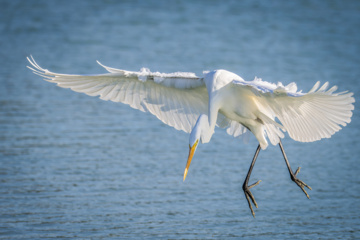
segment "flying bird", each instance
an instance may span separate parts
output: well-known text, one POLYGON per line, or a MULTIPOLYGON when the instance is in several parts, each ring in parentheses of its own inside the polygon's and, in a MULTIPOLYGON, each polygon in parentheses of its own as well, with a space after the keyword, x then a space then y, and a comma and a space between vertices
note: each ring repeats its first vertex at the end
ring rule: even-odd
POLYGON ((208 143, 214 133, 215 127, 225 128, 228 134, 237 137, 250 131, 256 138, 259 143, 242 187, 252 215, 256 217, 252 205, 258 206, 250 189, 258 184, 260 180, 253 184, 249 185, 251 173, 260 150, 265 150, 269 144, 279 145, 291 178, 309 198, 305 188, 312 189, 298 178, 299 168, 294 172, 291 168, 281 141, 286 131, 292 139, 301 142, 311 142, 330 137, 351 121, 354 100, 352 92, 336 92, 337 86, 330 87, 327 81, 320 87, 320 82, 316 82, 312 89, 306 93, 297 90, 297 86, 294 82, 285 86, 280 82, 276 84, 267 82, 257 78, 252 81, 245 81, 239 76, 226 70, 204 71, 202 78, 192 73, 184 72, 166 73, 152 72, 144 67, 139 72, 122 70, 105 66, 98 62, 108 73, 96 75, 75 75, 55 73, 40 67, 31 56, 27 58, 32 67, 27 66, 36 74, 41 76, 47 81, 55 83, 60 87, 67 88, 92 96, 98 96, 102 99, 125 103, 136 109, 153 114, 164 123, 177 129, 190 133, 189 142, 189 153, 183 177, 184 182, 196 149, 200 143, 208 143))

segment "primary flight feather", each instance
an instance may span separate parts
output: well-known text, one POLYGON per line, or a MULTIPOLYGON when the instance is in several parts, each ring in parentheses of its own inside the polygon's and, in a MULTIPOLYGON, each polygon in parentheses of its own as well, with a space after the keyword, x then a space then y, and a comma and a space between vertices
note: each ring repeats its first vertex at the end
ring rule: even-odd
POLYGON ((236 74, 223 70, 217 70, 204 73, 201 78, 192 73, 177 72, 173 73, 166 73, 152 72, 144 68, 137 72, 122 70, 108 67, 97 62, 109 72, 96 75, 75 75, 55 73, 40 67, 31 56, 28 60, 33 67, 28 67, 36 74, 41 76, 47 81, 56 83, 60 87, 67 88, 93 96, 98 96, 102 99, 125 103, 136 109, 153 114, 164 123, 177 129, 190 133, 189 144, 189 155, 184 174, 185 180, 191 161, 199 142, 205 143, 209 142, 214 132, 215 126, 227 129, 227 133, 237 137, 250 130, 260 142, 243 185, 244 192, 253 216, 255 217, 251 202, 257 207, 255 199, 249 190, 260 182, 248 186, 250 175, 260 149, 266 149, 269 141, 274 145, 279 144, 292 179, 308 197, 305 187, 311 189, 308 185, 297 178, 300 168, 294 173, 288 161, 280 139, 284 137, 284 131, 294 140, 304 142, 310 142, 330 137, 351 121, 354 100, 352 92, 336 92, 337 86, 329 87, 327 82, 320 86, 320 82, 316 82, 312 89, 306 93, 299 92, 295 83, 284 86, 280 83, 276 84, 266 82, 256 77, 253 81, 246 81, 236 74))

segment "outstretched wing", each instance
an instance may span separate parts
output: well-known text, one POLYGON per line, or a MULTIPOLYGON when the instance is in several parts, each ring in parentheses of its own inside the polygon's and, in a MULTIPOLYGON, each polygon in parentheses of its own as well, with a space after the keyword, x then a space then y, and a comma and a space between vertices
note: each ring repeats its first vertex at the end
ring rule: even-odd
POLYGON ((242 81, 232 81, 235 86, 248 88, 249 94, 253 94, 256 98, 261 116, 259 116, 263 121, 265 125, 265 130, 271 142, 274 144, 278 143, 278 137, 283 137, 280 130, 286 130, 291 138, 298 141, 305 142, 310 142, 330 137, 342 127, 351 122, 352 111, 354 108, 353 104, 355 100, 352 93, 346 92, 335 93, 337 86, 334 86, 328 89, 328 81, 320 87, 320 82, 317 82, 307 94, 297 90, 295 82, 285 86, 280 83, 276 85, 255 78, 255 80, 250 82, 242 81), (275 122, 275 117, 279 120, 282 126, 275 122))
POLYGON ((166 124, 171 126, 178 130, 182 130, 186 132, 190 132, 200 114, 208 112, 208 94, 203 79, 198 77, 192 73, 184 73, 180 72, 167 74, 157 72, 153 73, 147 69, 143 69, 139 72, 133 72, 112 68, 99 64, 105 68, 109 73, 97 75, 72 75, 55 73, 42 68, 31 58, 27 58, 33 67, 29 67, 34 73, 43 77, 47 81, 57 83, 58 87, 69 88, 77 92, 81 92, 91 96, 98 96, 104 100, 110 100, 116 102, 121 102, 129 105, 133 108, 138 109, 144 112, 149 112, 166 124))

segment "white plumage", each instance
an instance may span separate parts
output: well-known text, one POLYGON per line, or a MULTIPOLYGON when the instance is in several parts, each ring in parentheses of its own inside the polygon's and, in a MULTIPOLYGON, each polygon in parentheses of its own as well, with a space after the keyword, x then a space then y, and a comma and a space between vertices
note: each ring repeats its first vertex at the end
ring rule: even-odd
POLYGON ((133 108, 152 113, 154 115, 164 123, 173 127, 178 130, 182 130, 189 133, 194 125, 199 115, 207 112, 207 107, 208 97, 202 78, 197 77, 191 73, 174 73, 170 74, 152 73, 145 69, 143 69, 139 72, 126 71, 107 67, 102 65, 109 73, 97 75, 74 75, 54 73, 42 68, 32 59, 27 58, 34 68, 29 68, 33 70, 35 74, 42 76, 46 81, 57 83, 58 87, 69 88, 77 92, 81 92, 91 96, 98 96, 104 100, 110 100, 114 102, 121 102, 129 105, 133 108))
MULTIPOLYGON (((328 138, 351 121, 354 99, 351 92, 334 93, 337 89, 336 85, 327 90, 328 84, 327 82, 320 87, 320 82, 316 83, 312 89, 305 94, 298 90, 295 82, 283 87, 282 83, 275 84, 269 83, 256 78, 252 81, 245 81, 241 78, 224 70, 219 70, 205 73, 203 77, 199 77, 192 73, 179 72, 167 74, 157 72, 153 73, 144 68, 137 72, 127 71, 108 67, 101 64, 109 73, 97 75, 72 75, 55 73, 42 68, 32 59, 27 58, 34 68, 29 68, 39 75, 63 88, 69 88, 77 92, 81 92, 91 96, 98 96, 102 99, 125 103, 136 109, 146 112, 150 112, 163 122, 177 129, 190 133, 200 113, 209 115, 209 95, 215 95, 214 91, 221 92, 223 98, 230 94, 235 105, 244 105, 248 103, 239 100, 246 98, 256 105, 257 109, 252 109, 253 115, 264 123, 262 130, 263 134, 267 136, 272 144, 276 145, 283 136, 282 131, 287 131, 290 137, 297 141, 306 142, 316 141, 322 138, 328 138), (213 81, 217 84, 213 89, 209 89, 213 81), (275 124, 276 117, 280 124, 275 124)), ((228 128, 227 133, 236 137, 246 132, 247 125, 226 115, 220 105, 217 122, 218 126, 228 128)), ((231 106, 231 108, 238 110, 237 115, 244 117, 239 106, 231 106)), ((267 143, 261 141, 263 150, 267 147, 267 143)), ((225 103, 229 109, 229 101, 225 103)))
MULTIPOLYGON (((292 178, 304 192, 308 196, 304 188, 309 186, 296 178, 298 171, 294 174, 289 165, 282 147, 280 139, 284 137, 284 132, 288 132, 289 136, 296 141, 310 142, 330 137, 351 121, 354 100, 353 93, 345 92, 334 93, 338 89, 335 85, 329 89, 327 81, 320 87, 320 82, 316 82, 312 89, 306 93, 299 92, 295 83, 284 86, 280 83, 276 84, 266 82, 256 77, 253 81, 246 81, 234 73, 223 70, 218 70, 204 73, 201 78, 192 73, 177 72, 168 74, 150 71, 144 68, 137 72, 128 71, 112 68, 99 64, 106 69, 109 73, 96 75, 72 75, 55 73, 41 68, 32 57, 27 59, 33 67, 29 67, 34 73, 43 77, 47 81, 57 83, 59 87, 67 88, 93 96, 98 96, 102 99, 125 103, 136 109, 153 114, 164 123, 177 129, 190 133, 190 151, 184 179, 199 140, 204 143, 209 142, 216 126, 227 128, 227 133, 235 137, 239 136, 250 130, 255 136, 259 142, 257 153, 268 146, 268 140, 274 145, 279 144, 282 150, 292 178)), ((249 198, 257 205, 250 192, 247 184, 251 171, 251 167, 243 187, 251 209, 253 213, 249 198)), ((252 167, 254 165, 257 155, 253 159, 252 167)))

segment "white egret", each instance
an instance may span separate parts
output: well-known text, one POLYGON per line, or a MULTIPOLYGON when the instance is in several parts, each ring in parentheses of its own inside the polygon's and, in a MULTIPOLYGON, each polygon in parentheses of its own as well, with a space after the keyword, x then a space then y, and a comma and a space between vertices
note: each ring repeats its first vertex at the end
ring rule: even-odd
POLYGON ((306 184, 297 178, 300 168, 293 172, 291 168, 280 139, 284 137, 284 131, 294 140, 302 142, 310 142, 330 137, 351 121, 354 100, 353 93, 345 92, 334 93, 338 89, 335 85, 329 89, 327 82, 320 87, 320 82, 316 82, 312 89, 306 93, 299 92, 295 83, 284 86, 280 83, 276 84, 266 82, 256 78, 252 81, 246 81, 236 74, 223 70, 204 72, 203 77, 199 77, 192 73, 177 72, 173 73, 166 73, 152 72, 144 68, 137 72, 116 69, 99 64, 106 69, 109 73, 97 75, 72 75, 55 73, 41 68, 32 57, 27 59, 33 67, 29 67, 34 73, 43 77, 47 81, 57 83, 59 87, 67 88, 93 96, 98 96, 102 99, 125 103, 136 109, 153 114, 164 123, 177 129, 190 133, 189 144, 190 150, 184 174, 185 181, 192 158, 199 142, 205 143, 209 142, 214 132, 215 126, 227 129, 227 133, 235 137, 249 131, 254 134, 259 143, 243 185, 243 189, 252 214, 255 216, 251 202, 257 207, 255 199, 250 191, 252 187, 256 186, 260 181, 248 186, 250 176, 260 149, 267 149, 269 139, 271 144, 280 146, 283 155, 292 180, 297 184, 308 197, 305 187, 312 189, 306 184))

